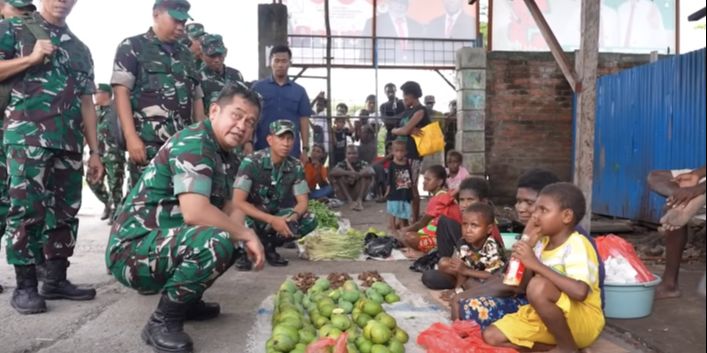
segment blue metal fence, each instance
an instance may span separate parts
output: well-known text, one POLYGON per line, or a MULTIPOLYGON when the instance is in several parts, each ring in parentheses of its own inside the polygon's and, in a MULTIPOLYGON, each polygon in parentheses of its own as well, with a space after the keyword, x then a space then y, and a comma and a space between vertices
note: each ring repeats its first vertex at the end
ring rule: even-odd
POLYGON ((597 85, 597 104, 593 209, 595 213, 624 218, 654 222, 659 220, 665 200, 651 192, 647 186, 646 177, 651 170, 662 169, 696 168, 705 164, 706 102, 706 50, 697 51, 661 60, 655 63, 634 68, 600 78, 597 85))

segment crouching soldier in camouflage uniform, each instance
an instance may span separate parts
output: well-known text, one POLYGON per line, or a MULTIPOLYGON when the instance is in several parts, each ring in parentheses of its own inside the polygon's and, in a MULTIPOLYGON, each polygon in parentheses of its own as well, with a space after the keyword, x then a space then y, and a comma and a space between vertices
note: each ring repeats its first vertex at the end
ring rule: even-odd
POLYGON ((80 207, 83 175, 82 153, 85 138, 91 151, 88 164, 89 180, 95 181, 103 177, 103 167, 100 161, 96 131, 96 118, 92 95, 96 91, 93 79, 93 64, 89 50, 67 27, 66 20, 76 0, 42 0, 40 13, 33 13, 32 18, 48 36, 48 40, 38 39, 23 23, 24 19, 15 18, 0 22, 0 81, 13 80, 11 97, 4 123, 4 148, 7 155, 10 205, 6 223, 7 250, 7 262, 15 267, 17 285, 10 303, 21 314, 32 314, 46 311, 45 299, 89 300, 95 298, 95 290, 78 288, 66 279, 66 271, 75 246, 79 220, 75 217, 80 207), (46 277, 40 293, 38 289, 36 264, 46 259, 46 277))
POLYGON ((110 218, 109 224, 113 223, 113 213, 118 207, 123 197, 123 184, 125 172, 125 151, 118 146, 111 133, 110 129, 115 127, 116 125, 112 119, 116 119, 115 112, 111 104, 112 90, 110 85, 100 83, 98 91, 95 95, 96 112, 98 117, 98 128, 99 150, 101 154, 101 160, 105 168, 108 184, 108 189, 102 180, 96 183, 88 183, 89 187, 100 201, 105 205, 103 213, 100 219, 105 220, 110 218))
POLYGON ((269 125, 269 134, 266 139, 270 147, 246 157, 241 163, 236 180, 234 195, 235 202, 248 217, 248 225, 257 233, 265 247, 265 258, 271 266, 285 266, 289 263, 276 252, 276 247, 293 238, 299 238, 308 234, 316 228, 317 220, 307 212, 309 191, 302 166, 298 159, 289 156, 294 144, 296 129, 293 123, 287 120, 276 120, 269 125), (293 208, 286 208, 296 202, 293 208))
POLYGON ((116 54, 111 82, 115 96, 115 103, 122 127, 129 155, 128 168, 130 177, 129 184, 131 188, 136 184, 143 170, 167 139, 185 127, 204 118, 203 95, 199 82, 199 75, 192 56, 188 48, 177 41, 184 36, 184 23, 189 18, 188 11, 191 5, 185 0, 156 0, 153 12, 153 26, 147 33, 125 39, 119 46, 116 54))
POLYGON ((237 82, 244 82, 243 76, 238 70, 225 66, 224 62, 227 54, 227 50, 220 35, 206 34, 201 39, 204 65, 200 69, 202 87, 204 94, 204 107, 208 107, 217 97, 224 86, 237 82))
POLYGON ((255 233, 244 226, 245 216, 235 207, 232 199, 233 177, 229 178, 225 164, 231 151, 238 146, 252 133, 259 116, 260 102, 257 94, 239 86, 228 86, 221 94, 215 104, 211 106, 209 119, 186 128, 167 141, 147 167, 144 174, 119 210, 111 234, 106 254, 106 265, 120 283, 144 293, 163 292, 158 306, 142 331, 142 338, 158 352, 192 352, 192 341, 183 330, 184 320, 204 320, 217 316, 221 310, 218 304, 202 302, 202 294, 233 264, 234 242, 242 241, 259 270, 264 263, 263 248, 255 233))

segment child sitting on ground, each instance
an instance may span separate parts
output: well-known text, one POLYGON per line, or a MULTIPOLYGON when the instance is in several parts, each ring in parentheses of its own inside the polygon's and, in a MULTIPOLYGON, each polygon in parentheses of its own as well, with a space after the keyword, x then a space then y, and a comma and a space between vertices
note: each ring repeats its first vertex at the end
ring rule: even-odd
POLYGON ((347 137, 352 136, 352 132, 346 125, 347 117, 335 117, 334 136, 334 147, 333 160, 330 166, 335 166, 346 159, 347 137))
POLYGON ((424 216, 410 226, 400 230, 397 237, 404 245, 414 250, 425 253, 429 252, 437 247, 436 231, 440 216, 445 216, 461 224, 461 212, 457 203, 453 195, 448 192, 446 188, 446 180, 447 176, 445 168, 440 165, 433 165, 426 170, 423 177, 423 187, 425 191, 429 192, 432 196, 429 200, 424 216))
POLYGON ((325 199, 333 196, 334 191, 329 182, 328 177, 328 169, 324 164, 326 160, 326 152, 324 146, 316 143, 312 147, 309 160, 304 164, 305 177, 310 190, 309 198, 315 200, 325 199))
POLYGON ((514 244, 513 256, 525 264, 526 274, 533 275, 525 291, 530 304, 521 307, 518 312, 505 316, 483 331, 484 340, 491 345, 536 350, 548 349, 548 345, 555 346, 551 352, 576 352, 591 345, 599 336, 605 324, 602 308, 599 274, 599 259, 590 242, 574 229, 586 213, 586 202, 582 193, 577 187, 569 183, 555 183, 544 188, 537 199, 532 219, 538 226, 541 237, 534 250, 525 241, 514 244))
POLYGON ((393 160, 389 167, 386 194, 387 203, 386 208, 390 218, 389 225, 389 229, 391 233, 395 233, 400 228, 409 226, 409 222, 412 218, 412 177, 411 164, 407 156, 407 142, 395 140, 392 145, 393 160))
MULTIPOLYGON (((438 255, 440 259, 453 257, 465 243, 463 234, 464 230, 460 223, 441 216, 437 224, 437 230, 436 234, 438 255)), ((464 210, 473 205, 480 204, 487 205, 493 209, 493 206, 488 198, 490 192, 488 183, 484 178, 478 177, 469 177, 460 184, 457 194, 457 199, 460 209, 464 210)), ((445 290, 457 288, 456 283, 456 277, 441 271, 441 269, 432 269, 424 272, 422 276, 422 282, 428 288, 435 290, 445 290)), ((500 249, 504 249, 503 240, 497 226, 494 221, 491 228, 491 236, 495 242, 499 245, 500 249)), ((456 293, 453 291, 443 293, 442 298, 446 300, 451 300, 456 293)))
POLYGON ((450 150, 447 154, 446 160, 448 177, 447 180, 447 186, 450 191, 457 190, 462 181, 469 177, 469 173, 463 165, 463 157, 461 153, 455 150, 450 150))
POLYGON ((455 288, 460 293, 462 285, 471 286, 469 282, 479 284, 495 275, 504 268, 506 261, 504 250, 500 244, 493 238, 492 234, 496 228, 494 210, 492 206, 486 203, 474 203, 463 211, 461 225, 463 244, 453 257, 443 257, 439 262, 439 271, 453 277, 456 283, 455 288))

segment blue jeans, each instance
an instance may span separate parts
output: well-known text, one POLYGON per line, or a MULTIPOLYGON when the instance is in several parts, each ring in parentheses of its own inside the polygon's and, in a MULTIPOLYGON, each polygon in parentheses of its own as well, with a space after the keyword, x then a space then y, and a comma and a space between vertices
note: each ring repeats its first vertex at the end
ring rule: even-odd
POLYGON ((327 198, 331 196, 333 196, 334 192, 333 188, 329 185, 320 188, 316 190, 311 191, 309 194, 309 198, 314 200, 318 199, 327 198))

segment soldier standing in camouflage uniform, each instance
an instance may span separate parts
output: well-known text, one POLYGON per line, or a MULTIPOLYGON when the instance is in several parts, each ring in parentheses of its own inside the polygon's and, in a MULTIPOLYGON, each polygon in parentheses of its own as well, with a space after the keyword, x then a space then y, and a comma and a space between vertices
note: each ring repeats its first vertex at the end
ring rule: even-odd
POLYGON ((204 64, 201 68, 200 73, 201 82, 204 95, 204 107, 207 108, 218 96, 220 92, 226 85, 237 82, 244 82, 242 74, 237 70, 226 66, 224 62, 227 54, 227 50, 220 35, 206 34, 201 39, 202 57, 204 64))
POLYGON ((23 24, 23 20, 16 18, 0 22, 0 80, 15 79, 4 125, 4 146, 8 163, 10 207, 6 227, 8 263, 15 266, 17 285, 10 303, 21 314, 32 314, 46 311, 45 299, 63 299, 88 300, 95 298, 95 289, 79 289, 66 279, 66 272, 76 241, 78 222, 76 215, 80 206, 83 175, 82 151, 85 137, 91 151, 88 164, 90 180, 95 181, 103 177, 103 167, 100 161, 96 131, 96 118, 92 96, 95 90, 93 79, 93 64, 89 50, 68 28, 65 21, 75 4, 75 0, 42 0, 41 12, 32 14, 32 18, 49 34, 50 40, 36 39, 23 24), (46 258, 47 269, 46 278, 40 292, 38 291, 36 264, 46 258))
POLYGON ((203 55, 201 39, 206 33, 202 24, 198 23, 191 23, 185 26, 186 33, 187 45, 192 53, 196 63, 196 67, 199 71, 203 66, 203 62, 202 57, 203 55))
MULTIPOLYGON (((7 173, 6 158, 4 150, 0 145, 0 246, 2 243, 2 238, 5 231, 5 224, 9 206, 8 183, 9 181, 7 173)), ((32 0, 0 0, 0 19, 9 19, 19 17, 29 16, 32 12, 36 11, 36 7, 32 4, 32 0)), ((0 105, 0 142, 3 138, 3 132, 2 125, 5 115, 5 110, 9 102, 11 87, 11 82, 1 82, 2 86, 2 94, 7 96, 2 97, 2 102, 0 105)), ((0 294, 5 290, 0 284, 0 294)))
POLYGON ((157 151, 167 139, 194 121, 200 121, 204 119, 203 93, 200 86, 198 73, 192 56, 188 48, 177 41, 184 36, 184 23, 189 18, 188 11, 191 5, 185 0, 156 0, 153 13, 154 25, 147 33, 126 39, 120 44, 116 54, 111 82, 114 91, 116 107, 129 153, 128 169, 130 176, 129 184, 131 188, 136 184, 145 166, 156 155, 157 151))
POLYGON ((125 151, 118 146, 111 134, 112 119, 116 119, 114 110, 111 104, 112 100, 112 90, 110 85, 101 83, 95 96, 96 111, 98 119, 98 128, 99 150, 102 156, 101 160, 105 168, 108 182, 108 188, 102 180, 97 183, 87 183, 98 199, 105 205, 104 211, 100 219, 103 220, 109 219, 109 224, 113 223, 112 215, 115 209, 117 209, 123 197, 123 184, 125 172, 125 151))
POLYGON ((234 242, 242 241, 260 270, 264 262, 263 248, 256 235, 244 226, 245 217, 235 206, 232 198, 234 183, 233 175, 227 172, 226 165, 232 150, 242 144, 253 131, 259 117, 260 103, 258 95, 243 86, 227 86, 211 108, 210 119, 190 126, 175 135, 166 142, 145 170, 145 175, 131 191, 125 202, 119 209, 106 252, 106 265, 120 283, 145 293, 163 292, 159 304, 142 332, 142 338, 158 352, 192 352, 192 341, 183 330, 184 320, 204 320, 219 315, 220 307, 215 303, 206 303, 201 299, 204 292, 233 264, 234 242))
POLYGON ((267 140, 270 147, 248 156, 242 161, 236 180, 234 196, 235 202, 248 217, 247 224, 257 233, 265 247, 265 258, 271 266, 285 266, 289 263, 276 252, 276 248, 291 238, 299 238, 308 234, 316 228, 318 222, 308 211, 308 186, 304 176, 304 170, 298 159, 290 156, 296 134, 295 124, 287 120, 276 120, 270 124, 267 140), (286 208, 293 203, 295 208, 286 208))

